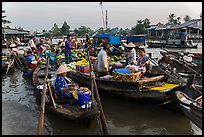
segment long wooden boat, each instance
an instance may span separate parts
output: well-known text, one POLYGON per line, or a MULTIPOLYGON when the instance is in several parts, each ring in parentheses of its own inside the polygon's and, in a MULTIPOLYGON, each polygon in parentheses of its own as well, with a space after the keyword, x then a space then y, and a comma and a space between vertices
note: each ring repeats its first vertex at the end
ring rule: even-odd
MULTIPOLYGON (((145 102, 152 102, 159 103, 167 101, 171 99, 172 98, 171 94, 167 93, 169 92, 175 88, 176 87, 166 88, 166 90, 164 84, 163 87, 163 91, 162 89, 162 85, 158 84, 165 83, 167 84, 168 77, 164 75, 158 75, 160 76, 156 76, 148 78, 134 82, 129 82, 116 80, 110 79, 105 79, 97 78, 96 76, 96 81, 99 92, 103 92, 108 94, 122 98, 134 99, 135 100, 145 102), (159 90, 155 90, 152 88, 157 87, 161 89, 159 90)), ((91 84, 90 75, 70 71, 68 74, 68 78, 69 77, 75 81, 84 85, 90 86, 91 84)))
MULTIPOLYGON (((46 99, 46 108, 51 111, 58 115, 68 119, 75 120, 84 120, 91 119, 99 115, 100 113, 99 109, 98 108, 97 103, 94 98, 91 101, 91 107, 83 108, 80 106, 75 104, 76 102, 76 100, 72 99, 68 100, 64 100, 60 101, 55 99, 55 103, 60 107, 55 108, 52 103, 51 97, 47 88, 46 99)), ((33 73, 33 82, 35 93, 36 96, 39 101, 41 100, 42 92, 43 88, 42 90, 43 81, 45 76, 46 75, 42 73, 43 69, 37 68, 33 73)), ((49 73, 48 75, 51 79, 51 75, 54 73, 49 73)), ((53 86, 52 89, 52 93, 54 93, 55 92, 53 86)))
MULTIPOLYGON (((163 58, 159 59, 158 64, 161 66, 167 66, 171 68, 176 68, 177 72, 184 73, 189 73, 202 74, 202 58, 200 57, 196 57, 196 56, 192 58, 192 61, 190 62, 184 59, 180 59, 183 57, 178 55, 176 57, 176 53, 169 52, 165 52, 161 51, 160 52, 162 56, 162 57, 163 58)), ((154 72, 158 71, 158 69, 155 65, 155 67, 152 67, 152 69, 154 72)), ((202 55, 203 54, 199 55, 202 56, 202 55)))
POLYGON ((201 129, 202 129, 202 95, 195 99, 193 99, 189 97, 184 93, 180 91, 176 91, 176 96, 179 104, 182 110, 187 117, 196 125, 201 129))
POLYGON ((149 41, 148 43, 147 41, 148 48, 163 48, 165 44, 165 42, 155 41, 149 41))
POLYGON ((168 44, 164 44, 164 46, 162 47, 169 48, 179 48, 180 50, 180 48, 184 49, 188 48, 197 49, 198 48, 198 44, 194 45, 185 45, 177 44, 179 45, 168 44))

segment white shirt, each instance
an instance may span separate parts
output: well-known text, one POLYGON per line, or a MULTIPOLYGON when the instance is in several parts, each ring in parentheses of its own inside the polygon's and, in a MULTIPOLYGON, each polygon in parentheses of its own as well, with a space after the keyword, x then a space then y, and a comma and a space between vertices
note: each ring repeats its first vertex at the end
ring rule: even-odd
POLYGON ((102 50, 98 53, 98 63, 97 68, 99 72, 104 72, 105 71, 105 67, 107 72, 108 70, 108 65, 107 54, 105 50, 104 49, 100 49, 102 50))
POLYGON ((135 48, 132 48, 130 51, 128 58, 128 64, 131 63, 136 63, 136 52, 135 48))
POLYGON ((36 48, 36 46, 33 40, 34 39, 30 39, 28 43, 28 46, 36 48))

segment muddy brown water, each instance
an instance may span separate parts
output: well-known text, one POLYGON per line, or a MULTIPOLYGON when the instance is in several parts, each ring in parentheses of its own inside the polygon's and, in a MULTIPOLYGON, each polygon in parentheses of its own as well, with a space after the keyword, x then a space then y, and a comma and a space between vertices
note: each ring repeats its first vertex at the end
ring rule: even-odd
MULTIPOLYGON (((108 131, 110 135, 201 135, 202 131, 195 126, 185 115, 169 109, 168 108, 164 108, 155 104, 147 103, 140 103, 106 95, 107 94, 100 94, 102 104, 107 122, 108 131)), ((15 69, 10 69, 8 75, 6 76, 4 71, 2 71, 2 135, 37 135, 37 127, 40 113, 38 104, 37 106, 32 83, 32 78, 23 74, 18 68, 13 68, 15 69)), ((49 135, 101 135, 100 130, 97 121, 93 120, 88 128, 86 127, 80 122, 64 119, 46 110, 45 117, 45 127, 44 134, 49 135)), ((156 49, 147 49, 150 51, 154 51, 156 49)))

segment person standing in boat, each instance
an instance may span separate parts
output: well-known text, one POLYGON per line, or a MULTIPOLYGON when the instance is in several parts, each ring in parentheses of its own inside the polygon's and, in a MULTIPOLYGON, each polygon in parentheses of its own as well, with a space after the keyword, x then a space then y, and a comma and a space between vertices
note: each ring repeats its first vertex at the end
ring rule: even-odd
POLYGON ((109 67, 108 60, 108 56, 106 50, 108 49, 108 45, 107 44, 103 42, 102 44, 101 42, 102 49, 100 51, 97 56, 98 56, 98 60, 97 69, 99 73, 99 77, 101 77, 109 74, 108 71, 108 65, 109 67))
POLYGON ((73 94, 74 90, 76 90, 78 86, 78 85, 71 80, 71 79, 66 77, 68 71, 69 72, 70 70, 62 64, 57 70, 57 77, 55 83, 55 87, 58 101, 59 100, 63 100, 67 99, 74 98, 73 94))
POLYGON ((33 35, 28 42, 27 46, 28 44, 29 48, 30 46, 33 52, 37 49, 37 48, 34 41, 35 39, 35 37, 33 35))
POLYGON ((64 51, 65 55, 66 64, 70 64, 68 63, 72 62, 71 53, 71 49, 73 45, 71 41, 72 39, 71 35, 68 34, 67 37, 67 39, 65 43, 65 47, 64 51))
POLYGON ((131 65, 136 64, 136 50, 135 49, 136 45, 134 45, 131 41, 128 45, 126 44, 125 43, 126 48, 130 51, 129 54, 125 55, 127 56, 126 61, 127 64, 133 64, 131 65))

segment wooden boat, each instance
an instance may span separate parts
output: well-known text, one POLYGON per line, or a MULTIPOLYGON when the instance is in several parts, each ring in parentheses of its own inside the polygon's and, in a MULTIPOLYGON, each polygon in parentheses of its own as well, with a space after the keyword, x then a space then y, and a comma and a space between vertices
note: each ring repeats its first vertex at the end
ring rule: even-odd
POLYGON ((177 96, 176 91, 180 91, 181 92, 193 100, 197 99, 198 97, 202 96, 202 88, 201 86, 201 90, 194 85, 193 82, 195 77, 192 75, 188 76, 190 77, 187 81, 187 83, 185 84, 181 84, 179 88, 175 89, 174 88, 174 92, 169 92, 173 97, 168 101, 162 104, 159 104, 162 106, 169 109, 174 110, 177 112, 182 113, 182 110, 180 106, 179 105, 180 102, 179 101, 177 96))
MULTIPOLYGON (((158 64, 162 67, 167 67, 173 69, 171 68, 176 68, 176 70, 180 73, 194 73, 198 75, 201 75, 202 73, 202 58, 196 56, 192 58, 192 57, 184 55, 183 56, 181 55, 179 56, 178 54, 176 57, 176 53, 168 52, 164 51, 160 51, 160 53, 162 56, 162 58, 158 60, 158 64), (189 58, 189 61, 188 59, 189 58)), ((155 70, 156 68, 155 72, 157 69, 156 65, 155 68, 154 67, 152 68, 154 72, 154 68, 155 70)))
POLYGON ((184 49, 188 48, 197 49, 198 48, 198 44, 194 45, 186 45, 176 44, 178 45, 170 44, 164 44, 164 47, 167 48, 183 48, 181 49, 185 48, 184 49))
POLYGON ((148 43, 147 41, 148 48, 163 48, 165 44, 165 42, 157 41, 149 41, 148 43))
MULTIPOLYGON (((110 79, 105 79, 97 78, 96 76, 96 81, 99 92, 103 92, 108 94, 111 95, 123 98, 133 99, 138 101, 147 102, 152 102, 159 103, 167 101, 173 97, 169 94, 168 93, 169 91, 174 89, 174 87, 168 88, 166 88, 166 90, 164 85, 170 83, 167 83, 168 77, 167 77, 164 75, 159 75, 157 76, 152 76, 152 77, 141 80, 139 80, 135 82, 129 82, 116 80, 110 79), (161 89, 159 90, 154 90, 153 88, 155 87, 161 87, 161 89), (163 83, 164 88, 162 91, 162 84, 160 83, 163 83)), ((68 74, 68 78, 69 77, 75 81, 84 85, 90 86, 91 84, 90 75, 88 74, 84 74, 70 71, 68 74)))
POLYGON ((180 91, 176 91, 176 96, 179 104, 182 110, 187 117, 196 125, 201 129, 202 129, 202 95, 195 99, 193 99, 188 96, 184 93, 180 91))
MULTIPOLYGON (((86 107, 85 109, 79 106, 74 104, 75 102, 76 104, 76 100, 72 99, 68 100, 64 100, 60 101, 59 100, 55 100, 55 103, 59 106, 56 108, 55 109, 52 103, 51 96, 50 97, 49 91, 47 91, 48 93, 46 93, 46 100, 45 105, 46 103, 46 108, 52 112, 53 112, 58 115, 68 119, 75 120, 86 120, 91 119, 99 115, 100 113, 99 109, 98 108, 97 103, 94 98, 91 101, 91 107, 86 107)), ((46 75, 41 73, 41 72, 46 69, 37 68, 33 73, 33 83, 36 96, 39 101, 41 100, 42 92, 43 89, 39 87, 43 85, 43 81, 45 76, 46 75)), ((51 85, 52 93, 52 94, 55 92, 53 87, 51 85)), ((51 79, 51 75, 54 73, 49 73, 48 75, 51 79)), ((49 89, 45 89, 47 90, 49 89)))

